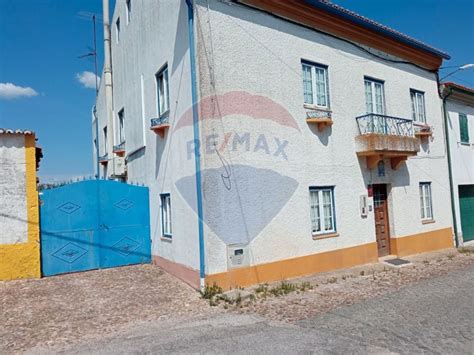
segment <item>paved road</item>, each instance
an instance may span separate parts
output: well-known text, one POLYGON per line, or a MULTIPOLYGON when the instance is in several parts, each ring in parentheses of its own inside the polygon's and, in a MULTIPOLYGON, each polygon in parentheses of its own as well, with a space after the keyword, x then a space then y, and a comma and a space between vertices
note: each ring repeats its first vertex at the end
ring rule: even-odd
POLYGON ((417 354, 424 353, 453 354, 474 354, 474 266, 447 276, 428 280, 383 297, 377 298, 339 309, 321 316, 291 324, 272 323, 262 318, 244 315, 227 314, 211 319, 203 319, 184 324, 163 323, 139 327, 129 332, 67 350, 67 352, 86 353, 232 353, 266 353, 270 354, 304 352, 327 353, 339 354, 344 353, 371 354, 390 353, 417 354))

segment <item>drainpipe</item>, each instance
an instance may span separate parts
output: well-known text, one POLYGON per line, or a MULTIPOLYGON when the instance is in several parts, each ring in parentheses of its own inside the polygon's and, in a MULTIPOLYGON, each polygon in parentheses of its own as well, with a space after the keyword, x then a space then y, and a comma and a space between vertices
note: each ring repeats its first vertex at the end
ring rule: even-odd
POLYGON ((446 101, 448 97, 453 93, 452 89, 450 88, 448 93, 444 95, 444 86, 441 86, 440 91, 441 99, 442 97, 443 114, 445 130, 445 141, 447 153, 448 167, 449 182, 451 199, 451 208, 452 212, 453 226, 455 241, 456 248, 460 247, 459 246, 457 223, 455 205, 455 197, 453 175, 452 171, 451 156, 449 139, 448 118, 448 114, 446 105, 446 101))
POLYGON ((205 261, 204 238, 203 211, 201 184, 200 142, 199 124, 199 120, 197 102, 197 84, 196 73, 195 52, 194 29, 194 12, 192 0, 185 0, 188 8, 188 35, 190 52, 189 53, 190 57, 191 77, 192 101, 193 124, 194 142, 195 170, 195 179, 197 199, 198 224, 199 242, 199 252, 200 268, 199 272, 200 280, 200 285, 201 291, 205 286, 205 261))
POLYGON ((113 94, 112 79, 111 56, 111 38, 109 12, 109 0, 103 0, 103 19, 104 41, 104 60, 103 79, 105 83, 105 98, 106 104, 107 126, 107 142, 103 142, 107 145, 108 160, 112 162, 112 174, 114 174, 113 153, 114 136, 113 107, 113 94))
MULTIPOLYGON (((93 110, 93 115, 95 122, 95 133, 96 137, 95 142, 96 164, 96 179, 100 179, 100 168, 99 159, 100 155, 99 150, 99 127, 97 114, 96 105, 94 105, 93 110)), ((96 97, 96 103, 97 101, 97 95, 96 97)))

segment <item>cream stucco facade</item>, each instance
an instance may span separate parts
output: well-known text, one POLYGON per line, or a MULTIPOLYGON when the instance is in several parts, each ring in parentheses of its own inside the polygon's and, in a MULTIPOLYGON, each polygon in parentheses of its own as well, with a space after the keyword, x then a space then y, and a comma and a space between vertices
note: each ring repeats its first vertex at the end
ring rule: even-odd
MULTIPOLYGON (((452 246, 446 147, 444 143, 442 110, 435 73, 410 64, 391 54, 320 32, 235 2, 212 0, 195 2, 196 57, 198 73, 199 117, 205 247, 205 270, 208 282, 217 282, 226 287, 263 282, 375 261, 378 257, 373 199, 369 192, 374 184, 385 184, 387 189, 388 221, 390 254, 400 256, 452 246), (367 77, 383 83, 385 115, 412 120, 410 89, 424 93, 426 121, 433 133, 429 139, 413 138, 416 152, 392 169, 391 156, 384 156, 384 175, 376 168, 368 169, 366 157, 358 156, 356 138, 360 134, 356 117, 367 114, 364 81, 367 77), (304 104, 302 62, 316 63, 326 68, 329 106, 332 124, 320 130, 306 119, 310 107, 304 104), (332 233, 312 234, 310 189, 322 187, 332 189, 332 233), (430 221, 423 221, 420 212, 420 183, 431 183, 432 217, 430 221), (367 198, 366 212, 361 212, 361 200, 367 198)), ((114 93, 114 115, 124 108, 127 181, 149 185, 153 254, 159 264, 195 285, 199 265, 198 226, 193 148, 195 144, 191 116, 191 84, 189 62, 187 9, 185 1, 134 2, 129 22, 125 1, 117 0, 112 22, 112 54, 114 93), (156 75, 167 65, 169 81, 169 127, 162 137, 150 130, 150 119, 158 116, 156 75), (163 237, 159 197, 163 192, 171 195, 172 238, 163 237), (120 17, 120 36, 115 25, 120 17)), ((99 121, 99 144, 104 152, 101 135, 106 124, 102 85, 97 105, 99 121)), ((118 121, 114 130, 117 138, 118 121)))

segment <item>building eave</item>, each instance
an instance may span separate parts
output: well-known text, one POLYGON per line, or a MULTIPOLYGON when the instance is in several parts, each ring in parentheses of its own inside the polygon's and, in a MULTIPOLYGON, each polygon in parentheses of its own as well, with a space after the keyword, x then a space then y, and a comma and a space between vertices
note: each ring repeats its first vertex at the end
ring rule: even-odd
POLYGON ((437 71, 442 63, 443 59, 450 59, 449 55, 399 32, 327 1, 319 0, 289 0, 285 1, 259 0, 233 0, 239 3, 267 12, 273 15, 336 37, 373 48, 402 59, 428 70, 437 71))

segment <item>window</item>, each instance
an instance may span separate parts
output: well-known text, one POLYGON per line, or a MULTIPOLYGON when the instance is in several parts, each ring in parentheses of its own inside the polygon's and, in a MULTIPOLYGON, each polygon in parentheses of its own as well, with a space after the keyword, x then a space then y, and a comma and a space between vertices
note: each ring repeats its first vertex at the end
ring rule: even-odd
POLYGON ((171 215, 171 209, 170 194, 162 194, 160 195, 161 199, 161 207, 162 229, 162 233, 163 237, 166 237, 171 238, 172 234, 171 215))
POLYGON ((104 145, 104 154, 107 154, 107 127, 106 125, 103 129, 104 145))
POLYGON ((418 91, 414 90, 410 90, 411 101, 412 109, 412 117, 413 121, 416 121, 422 123, 426 123, 425 105, 424 94, 423 92, 418 91))
POLYGON ((119 144, 125 142, 125 138, 124 125, 125 116, 124 109, 121 109, 118 114, 118 122, 119 144))
POLYGON ((131 18, 131 0, 126 0, 126 12, 127 26, 130 22, 131 18))
POLYGON ((312 230, 313 235, 335 232, 335 227, 333 187, 326 187, 322 188, 316 187, 314 188, 310 188, 310 207, 312 230))
POLYGON ((369 115, 371 113, 383 115, 385 114, 385 107, 384 92, 383 83, 381 82, 366 78, 364 81, 365 83, 366 110, 369 115))
POLYGON ((120 39, 120 18, 117 18, 116 23, 116 42, 119 43, 120 39))
POLYGON ((469 129, 467 115, 462 113, 459 113, 459 119, 460 135, 460 139, 461 143, 469 143, 469 129))
POLYGON ((169 95, 168 72, 167 64, 161 71, 156 74, 157 91, 158 105, 158 115, 161 116, 169 111, 169 95))
POLYGON ((420 193, 420 199, 421 219, 424 220, 429 220, 433 219, 432 207, 431 184, 432 183, 426 182, 422 182, 424 183, 420 183, 419 187, 420 193))
POLYGON ((314 104, 320 107, 327 108, 329 107, 328 82, 327 71, 327 67, 322 66, 308 63, 302 63, 303 84, 304 92, 304 104, 314 104))

